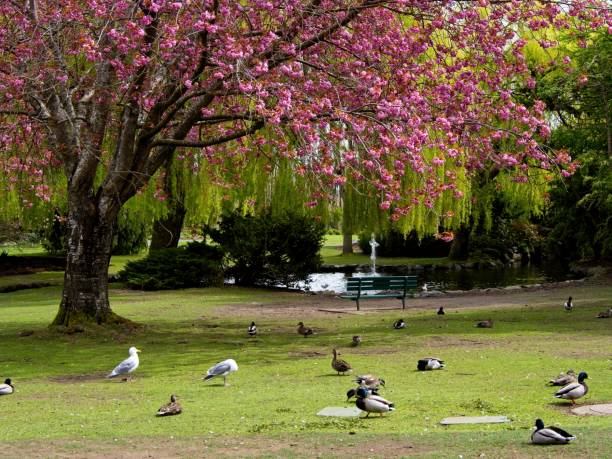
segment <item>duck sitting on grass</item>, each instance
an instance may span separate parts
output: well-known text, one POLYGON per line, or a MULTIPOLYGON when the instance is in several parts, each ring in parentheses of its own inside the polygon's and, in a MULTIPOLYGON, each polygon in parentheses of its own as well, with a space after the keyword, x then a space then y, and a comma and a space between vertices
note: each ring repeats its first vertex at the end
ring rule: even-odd
POLYGON ((362 341, 362 337, 360 335, 356 335, 352 337, 352 340, 351 345, 354 347, 359 346, 362 341))
POLYGON ((598 313, 597 318, 612 318, 612 308, 611 308, 606 311, 605 311, 598 313))
POLYGON ((170 398, 170 403, 164 405, 159 408, 156 414, 158 417, 177 415, 182 412, 182 408, 177 401, 177 397, 173 394, 170 398))
POLYGON ((535 424, 536 430, 532 433, 531 438, 533 444, 543 445, 558 444, 566 444, 577 438, 562 429, 553 426, 545 427, 543 422, 541 419, 537 419, 535 424))
POLYGON ((436 358, 429 357, 418 360, 417 367, 418 371, 425 371, 442 369, 445 365, 443 360, 436 358))
POLYGON ((338 354, 335 348, 332 350, 333 354, 333 358, 331 364, 332 368, 339 373, 337 374, 340 375, 340 373, 344 374, 353 370, 350 364, 344 360, 336 358, 338 354))
POLYGON ((299 322, 298 325, 297 331, 301 336, 302 334, 305 338, 309 335, 311 335, 313 334, 313 330, 311 328, 305 327, 303 322, 299 322))
POLYGON ((403 319, 397 319, 399 320, 395 321, 393 325, 394 329, 402 329, 406 327, 406 324, 403 319))
POLYGON ((555 393, 554 396, 555 398, 559 398, 571 400, 573 405, 575 404, 575 400, 582 397, 588 393, 588 387, 584 380, 589 378, 586 372, 580 372, 578 376, 578 381, 568 384, 555 393))
POLYGON ((492 328, 493 326, 493 321, 492 319, 488 319, 488 320, 481 321, 476 324, 475 326, 479 328, 492 328))
POLYGON ((549 381, 550 385, 555 386, 565 386, 569 384, 577 381, 577 379, 574 370, 570 369, 566 373, 562 373, 557 377, 549 381))
POLYGON ((0 395, 9 395, 14 393, 14 388, 12 384, 12 382, 10 378, 6 378, 3 384, 0 384, 0 395))

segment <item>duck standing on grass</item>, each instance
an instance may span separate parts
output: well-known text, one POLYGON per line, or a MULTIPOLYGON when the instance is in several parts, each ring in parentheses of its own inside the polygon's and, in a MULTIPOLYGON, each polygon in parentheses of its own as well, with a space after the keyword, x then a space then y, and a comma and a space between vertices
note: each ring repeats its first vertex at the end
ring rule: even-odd
POLYGON ((379 413, 382 417, 384 413, 396 410, 393 403, 377 395, 372 395, 368 389, 364 387, 359 387, 356 394, 357 398, 355 404, 361 410, 366 412, 366 419, 370 413, 379 413))
POLYGON ((170 398, 170 403, 164 405, 159 408, 156 414, 158 417, 177 415, 182 412, 182 408, 177 401, 177 397, 173 394, 170 398))
POLYGON ((217 376, 223 376, 224 380, 224 386, 226 387, 230 385, 227 382, 227 377, 230 373, 237 372, 238 368, 236 361, 232 359, 228 359, 218 363, 212 367, 207 370, 207 373, 203 380, 206 381, 213 378, 217 376))
POLYGON ((418 360, 417 367, 418 371, 424 371, 435 370, 444 368, 445 365, 443 360, 436 358, 429 357, 422 359, 418 360))
POLYGON ((309 335, 311 335, 313 334, 313 330, 310 328, 304 326, 303 322, 299 322, 298 325, 297 331, 301 336, 302 334, 305 338, 309 335))
POLYGON ((0 384, 0 396, 3 395, 9 395, 14 393, 14 387, 10 378, 6 378, 3 384, 0 384))
POLYGON ((394 329, 402 329, 406 327, 406 325, 403 319, 397 319, 399 320, 395 321, 393 325, 394 329))
POLYGON ((564 309, 569 312, 570 311, 574 310, 573 309, 572 297, 570 296, 566 302, 564 304, 564 309))
POLYGON ((437 314, 438 315, 445 315, 445 312, 443 307, 442 306, 438 309, 437 314))
POLYGON ((257 334, 257 328, 254 321, 253 320, 247 330, 248 336, 256 336, 257 334))
POLYGON ((352 368, 350 364, 344 360, 340 359, 336 359, 338 354, 335 348, 332 350, 333 354, 333 358, 331 364, 332 368, 339 373, 337 374, 340 375, 340 373, 344 373, 352 371, 352 368))
POLYGON ((138 353, 142 352, 133 346, 128 349, 129 357, 123 361, 113 369, 111 373, 107 375, 107 378, 113 378, 117 376, 125 376, 123 380, 132 380, 130 374, 136 370, 139 366, 139 360, 138 353))
POLYGON ((352 337, 352 341, 351 345, 354 347, 358 346, 362 341, 362 340, 361 336, 357 335, 356 335, 352 337))
POLYGON ((536 430, 532 433, 531 438, 533 444, 545 445, 556 444, 566 444, 577 438, 562 429, 553 426, 545 427, 543 422, 541 419, 537 419, 535 424, 536 430))
POLYGON ((588 393, 588 387, 584 380, 589 378, 586 372, 580 372, 578 376, 578 381, 568 384, 555 393, 554 396, 555 398, 559 398, 571 400, 573 405, 575 404, 575 400, 582 397, 588 393))

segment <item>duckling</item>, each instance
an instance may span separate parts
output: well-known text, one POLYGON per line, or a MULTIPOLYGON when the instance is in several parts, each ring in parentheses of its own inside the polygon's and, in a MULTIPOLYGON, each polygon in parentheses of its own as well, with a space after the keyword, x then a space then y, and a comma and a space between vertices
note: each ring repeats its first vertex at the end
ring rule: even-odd
POLYGON ((493 320, 491 319, 487 319, 489 320, 482 321, 477 323, 475 326, 479 328, 492 328, 493 326, 493 320))
POLYGON ((571 368, 566 373, 562 373, 557 377, 548 382, 553 386, 565 386, 569 384, 577 381, 575 373, 571 368))
POLYGON ((253 320, 247 330, 248 336, 256 336, 257 334, 257 328, 254 321, 253 320))
POLYGON ((161 416, 159 417, 166 416, 177 415, 182 412, 182 408, 177 401, 177 397, 173 394, 170 398, 170 403, 164 405, 159 408, 155 416, 161 416))
POLYGON ((586 372, 580 372, 578 376, 578 381, 568 384, 555 393, 554 396, 556 398, 561 398, 571 400, 573 405, 575 404, 575 400, 582 397, 588 393, 588 387, 584 380, 589 378, 586 372))
POLYGON ((345 374, 344 373, 352 371, 352 368, 350 364, 344 360, 340 359, 337 359, 337 353, 336 349, 333 349, 333 358, 331 364, 331 365, 334 370, 338 372, 338 376, 341 373, 345 374))
POLYGON ((417 367, 418 370, 421 371, 435 370, 444 368, 445 365, 443 360, 436 358, 430 357, 418 360, 417 367))
POLYGON ((573 308, 572 297, 570 296, 566 302, 564 304, 564 309, 569 312, 570 310, 571 312, 573 308))
POLYGON ((395 321, 393 325, 394 329, 402 329, 406 327, 406 325, 403 319, 397 319, 399 320, 395 321))
POLYGON ((393 403, 377 395, 372 395, 368 389, 364 387, 361 387, 357 389, 356 397, 357 395, 356 404, 357 408, 367 413, 365 417, 368 417, 370 413, 379 413, 382 417, 384 413, 394 411, 395 407, 393 403))
POLYGON ((438 315, 445 315, 445 312, 443 307, 442 306, 438 309, 437 314, 438 315))
POLYGON ((385 380, 374 375, 370 374, 360 375, 356 377, 355 381, 359 386, 363 386, 370 390, 377 389, 381 386, 385 388, 385 380))
POLYGON ((313 334, 313 330, 310 328, 304 326, 303 322, 299 322, 297 332, 302 335, 306 338, 308 335, 312 335, 313 334))
POLYGON ((605 311, 598 313, 597 318, 612 318, 612 308, 611 308, 606 311, 605 311))
POLYGON ((576 439, 576 437, 561 429, 553 426, 545 427, 543 422, 541 419, 537 419, 535 425, 536 429, 531 436, 531 440, 533 444, 547 445, 550 444, 566 444, 576 439))
POLYGON ((352 337, 352 341, 351 345, 354 347, 358 346, 362 341, 362 340, 361 336, 357 335, 356 335, 352 337))
POLYGON ((3 384, 0 384, 0 396, 3 395, 9 395, 14 393, 14 387, 10 378, 6 378, 3 384))

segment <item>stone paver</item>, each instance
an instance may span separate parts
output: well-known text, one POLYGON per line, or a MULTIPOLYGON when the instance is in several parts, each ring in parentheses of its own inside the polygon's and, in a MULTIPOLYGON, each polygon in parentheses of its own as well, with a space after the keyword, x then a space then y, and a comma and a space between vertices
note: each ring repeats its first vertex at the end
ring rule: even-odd
POLYGON ((587 415, 608 416, 612 416, 612 403, 606 403, 608 404, 587 405, 578 407, 571 409, 572 413, 579 415, 587 415))
POLYGON ((505 416, 460 416, 458 417, 449 417, 442 420, 439 424, 445 425, 468 424, 497 423, 502 423, 509 422, 509 419, 505 416))
POLYGON ((317 413, 318 416, 348 417, 359 417, 362 411, 356 407, 326 407, 317 413))

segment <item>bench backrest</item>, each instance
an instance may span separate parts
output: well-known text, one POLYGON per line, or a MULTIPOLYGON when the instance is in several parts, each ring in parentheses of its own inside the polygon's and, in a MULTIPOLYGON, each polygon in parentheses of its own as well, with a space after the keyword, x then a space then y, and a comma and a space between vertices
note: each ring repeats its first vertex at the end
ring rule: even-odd
POLYGON ((352 277, 347 279, 347 292, 354 292, 370 290, 402 290, 415 288, 417 284, 417 276, 379 276, 375 277, 352 277))

